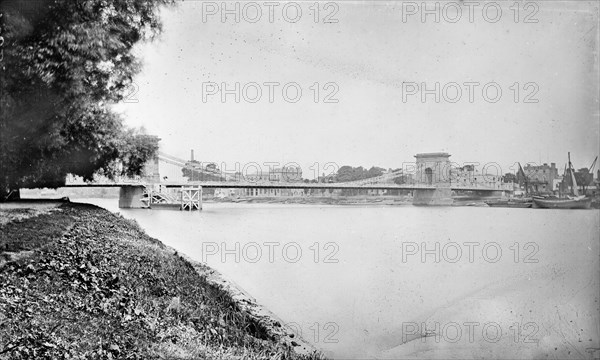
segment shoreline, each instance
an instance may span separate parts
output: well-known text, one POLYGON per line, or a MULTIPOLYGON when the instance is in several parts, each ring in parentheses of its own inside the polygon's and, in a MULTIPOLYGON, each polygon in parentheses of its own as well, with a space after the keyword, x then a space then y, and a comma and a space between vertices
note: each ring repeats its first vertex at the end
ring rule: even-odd
MULTIPOLYGON (((202 202, 206 204, 263 204, 318 205, 347 206, 406 206, 413 205, 413 198, 409 195, 342 195, 320 196, 233 196, 217 197, 210 194, 204 194, 202 202)), ((114 188, 97 187, 88 189, 70 188, 46 189, 22 189, 22 200, 30 200, 35 199, 39 201, 69 198, 74 202, 91 199, 113 199, 118 202, 119 192, 114 188)), ((485 201, 501 199, 501 196, 482 196, 474 194, 453 194, 452 203, 442 206, 449 206, 460 207, 464 206, 473 207, 488 207, 485 201)), ((596 201, 592 203, 592 208, 598 208, 600 203, 596 201)), ((168 208, 172 205, 165 206, 157 205, 156 208, 168 208)))
POLYGON ((217 199, 203 199, 203 203, 232 203, 265 204, 282 204, 315 205, 370 205, 393 206, 399 206, 412 205, 412 200, 398 198, 370 197, 343 197, 316 197, 312 198, 308 197, 261 197, 241 198, 237 199, 233 198, 217 199))
MULTIPOLYGON (((381 206, 405 206, 412 205, 412 197, 405 195, 364 195, 346 196, 342 195, 330 196, 267 196, 227 197, 221 198, 210 195, 206 195, 202 198, 203 203, 237 203, 260 204, 296 204, 319 205, 338 205, 347 206, 358 205, 381 206)), ((22 191, 23 201, 29 198, 42 199, 55 199, 67 197, 74 201, 92 198, 109 199, 119 200, 119 193, 111 188, 74 189, 62 188, 58 189, 28 189, 22 191)), ((498 197, 462 196, 454 196, 452 206, 473 206, 473 204, 484 205, 484 200, 492 200, 498 197)))
POLYGON ((212 286, 219 287, 225 290, 237 304, 243 312, 245 312, 268 330, 271 336, 278 339, 294 349, 295 352, 301 355, 309 355, 318 351, 315 347, 295 334, 291 328, 285 327, 285 322, 265 307, 257 303, 256 299, 242 288, 241 286, 214 269, 206 265, 192 259, 186 255, 179 253, 176 249, 165 245, 165 247, 173 251, 175 255, 179 256, 192 265, 197 274, 204 276, 212 286))
POLYGON ((4 204, 0 209, 0 278, 4 285, 0 294, 0 360, 21 356, 57 356, 68 354, 83 357, 92 356, 158 358, 162 357, 219 359, 223 357, 256 359, 275 356, 293 359, 320 359, 324 358, 312 345, 300 338, 279 318, 261 305, 243 289, 217 271, 180 253, 176 250, 147 235, 136 222, 93 205, 66 201, 26 201, 4 204), (78 337, 77 346, 70 341, 78 337))

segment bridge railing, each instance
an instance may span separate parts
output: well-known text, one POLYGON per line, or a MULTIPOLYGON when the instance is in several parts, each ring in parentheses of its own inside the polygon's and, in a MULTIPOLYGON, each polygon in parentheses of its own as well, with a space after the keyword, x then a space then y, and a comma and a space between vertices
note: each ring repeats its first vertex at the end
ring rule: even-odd
POLYGON ((292 189, 297 188, 314 188, 355 189, 359 188, 370 189, 398 189, 402 190, 421 189, 433 189, 441 187, 450 187, 455 190, 475 190, 490 191, 494 190, 503 191, 513 191, 513 183, 455 183, 433 184, 409 182, 404 184, 400 184, 364 180, 356 182, 320 183, 290 182, 284 182, 263 180, 249 181, 150 181, 141 177, 129 178, 121 177, 113 181, 106 179, 100 179, 91 183, 87 183, 80 179, 75 180, 71 179, 67 179, 66 186, 124 186, 129 185, 152 186, 160 185, 168 187, 195 186, 204 186, 214 188, 238 188, 242 187, 251 188, 288 188, 292 189))

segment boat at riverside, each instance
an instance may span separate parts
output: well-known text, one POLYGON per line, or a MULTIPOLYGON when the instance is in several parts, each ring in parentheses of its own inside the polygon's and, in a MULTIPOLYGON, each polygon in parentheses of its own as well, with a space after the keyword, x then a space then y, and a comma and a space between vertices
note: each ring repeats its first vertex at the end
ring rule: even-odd
POLYGON ((542 208, 565 209, 589 209, 591 206, 592 199, 584 196, 574 197, 560 198, 556 197, 552 198, 550 197, 546 198, 542 197, 534 197, 533 200, 538 208, 542 208))
POLYGON ((577 182, 575 176, 575 172, 570 157, 570 152, 568 155, 568 170, 571 180, 571 194, 564 197, 546 197, 534 196, 533 200, 536 206, 540 208, 563 209, 588 209, 591 207, 592 199, 580 194, 579 193, 577 182))
POLYGON ((525 197, 512 197, 507 199, 505 198, 498 199, 485 201, 485 204, 490 207, 499 207, 522 208, 531 208, 533 205, 532 198, 528 196, 527 192, 528 190, 528 179, 523 170, 519 162, 519 172, 525 180, 525 190, 526 192, 525 197))
POLYGON ((512 198, 510 199, 505 199, 486 201, 485 202, 488 206, 493 207, 500 207, 523 208, 531 208, 533 205, 531 198, 512 198))

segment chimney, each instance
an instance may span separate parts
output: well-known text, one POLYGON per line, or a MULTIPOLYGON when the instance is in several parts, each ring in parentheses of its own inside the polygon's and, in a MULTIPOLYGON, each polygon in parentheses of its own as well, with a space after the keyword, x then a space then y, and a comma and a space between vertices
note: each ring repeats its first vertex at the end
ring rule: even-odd
POLYGON ((191 161, 194 161, 194 151, 195 150, 191 149, 191 161))

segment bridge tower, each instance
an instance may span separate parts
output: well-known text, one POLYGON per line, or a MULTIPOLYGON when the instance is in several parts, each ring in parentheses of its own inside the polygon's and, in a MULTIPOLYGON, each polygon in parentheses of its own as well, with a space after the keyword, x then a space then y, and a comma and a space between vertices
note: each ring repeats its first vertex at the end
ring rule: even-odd
POLYGON ((413 205, 451 205, 453 201, 451 195, 450 171, 451 165, 449 158, 452 155, 442 152, 435 153, 422 153, 415 155, 416 160, 415 181, 415 185, 424 187, 421 189, 414 190, 413 205))
POLYGON ((160 172, 159 170, 160 168, 158 155, 147 161, 144 165, 142 173, 142 178, 146 181, 152 183, 160 183, 160 172))

